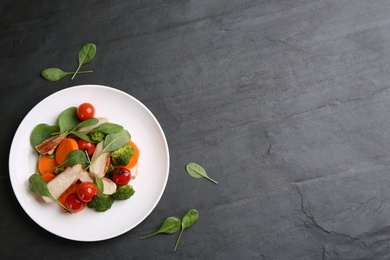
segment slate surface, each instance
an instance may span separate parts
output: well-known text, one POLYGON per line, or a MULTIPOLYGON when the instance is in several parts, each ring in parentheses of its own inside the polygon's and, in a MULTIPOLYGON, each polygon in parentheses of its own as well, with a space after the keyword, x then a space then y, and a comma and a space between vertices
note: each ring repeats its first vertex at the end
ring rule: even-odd
POLYGON ((1 117, 0 160, 3 171, 0 175, 0 259, 7 259, 126 259, 385 259, 389 257, 390 235, 389 224, 390 116, 390 3, 386 1, 328 1, 314 0, 248 1, 193 1, 189 0, 153 1, 6 1, 0 3, 0 79, 1 117), (147 219, 134 229, 116 238, 96 243, 83 243, 65 240, 42 229, 27 216, 13 195, 8 172, 8 155, 13 135, 22 119, 34 105, 47 96, 61 89, 81 84, 100 84, 123 90, 143 102, 154 114, 164 129, 170 149, 171 165, 169 181, 160 202, 147 219), (76 55, 81 45, 93 41, 98 47, 96 58, 84 68, 93 69, 95 73, 53 83, 43 80, 38 73, 44 68, 57 66, 70 71, 77 67, 76 55), (200 220, 184 234, 178 252, 172 252, 176 236, 160 236, 141 241, 139 237, 158 228, 166 216, 182 216, 190 208, 198 208, 200 220), (188 161, 199 162, 219 184, 190 178, 183 169, 188 161))

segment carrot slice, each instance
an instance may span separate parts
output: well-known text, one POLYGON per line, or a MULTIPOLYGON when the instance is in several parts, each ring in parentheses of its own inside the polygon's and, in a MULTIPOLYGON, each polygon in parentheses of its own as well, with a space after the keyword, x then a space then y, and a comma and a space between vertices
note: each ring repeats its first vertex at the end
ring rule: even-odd
POLYGON ((55 158, 50 157, 46 155, 42 156, 41 156, 38 162, 38 169, 41 175, 48 174, 46 173, 50 173, 54 174, 55 168, 58 164, 55 158))
POLYGON ((55 174, 53 173, 45 173, 40 176, 45 180, 46 184, 47 183, 51 181, 51 180, 55 178, 55 174))
POLYGON ((65 161, 68 154, 69 153, 74 150, 78 150, 78 145, 76 140, 71 138, 64 138, 57 147, 55 155, 56 160, 58 164, 62 164, 65 161))
POLYGON ((134 142, 132 141, 130 141, 129 144, 133 147, 134 151, 134 153, 132 157, 130 159, 129 163, 125 166, 124 167, 128 169, 130 169, 134 167, 138 162, 139 157, 140 153, 138 148, 134 142))

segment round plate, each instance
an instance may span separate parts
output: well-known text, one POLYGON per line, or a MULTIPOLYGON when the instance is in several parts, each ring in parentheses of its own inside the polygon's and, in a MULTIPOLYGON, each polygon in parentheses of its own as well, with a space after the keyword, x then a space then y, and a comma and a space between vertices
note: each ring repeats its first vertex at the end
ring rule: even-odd
POLYGON ((140 102, 126 93, 109 87, 96 85, 83 85, 65 89, 50 95, 35 106, 25 117, 18 128, 12 142, 9 159, 9 169, 11 184, 18 201, 27 214, 41 227, 54 234, 67 239, 79 241, 96 241, 108 239, 122 234, 134 228, 150 214, 159 201, 164 191, 168 179, 169 169, 169 152, 167 142, 161 126, 151 112, 140 102), (110 122, 121 125, 130 132, 132 139, 140 149, 138 176, 130 182, 133 186, 136 192, 128 201, 115 201, 111 209, 102 213, 97 212, 88 208, 76 214, 65 214, 56 203, 47 204, 39 199, 36 194, 29 191, 28 178, 37 171, 37 154, 30 144, 30 134, 35 126, 40 123, 46 123, 50 125, 57 124, 56 119, 62 111, 71 106, 77 106, 85 101, 94 105, 96 110, 96 116, 107 117, 110 122))

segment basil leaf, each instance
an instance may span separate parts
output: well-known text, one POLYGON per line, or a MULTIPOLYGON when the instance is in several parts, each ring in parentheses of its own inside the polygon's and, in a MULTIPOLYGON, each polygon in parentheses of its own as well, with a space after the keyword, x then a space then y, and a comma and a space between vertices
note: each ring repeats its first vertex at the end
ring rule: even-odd
POLYGON ((77 69, 71 79, 73 80, 75 76, 78 72, 80 70, 81 66, 91 61, 94 57, 96 53, 96 45, 92 43, 88 43, 81 47, 81 48, 78 55, 78 62, 79 64, 77 69))
POLYGON ((30 136, 30 142, 33 147, 34 147, 40 144, 45 140, 51 137, 53 133, 55 133, 59 131, 59 127, 57 126, 50 126, 47 124, 38 124, 33 130, 30 136))
POLYGON ((126 130, 123 130, 119 132, 114 134, 110 134, 106 136, 104 143, 104 147, 101 152, 101 154, 107 152, 111 152, 116 150, 120 148, 130 141, 131 139, 130 133, 126 130))
POLYGON ((63 132, 74 129, 80 122, 80 121, 77 116, 77 107, 69 107, 69 108, 65 110, 59 115, 58 119, 58 123, 60 130, 60 132, 63 132))
POLYGON ((151 234, 144 236, 138 239, 144 239, 155 235, 161 233, 171 234, 176 232, 180 229, 181 225, 181 220, 178 218, 174 216, 171 216, 166 219, 161 226, 157 231, 151 234))
POLYGON ((214 180, 209 177, 208 176, 206 172, 203 167, 196 163, 192 162, 191 162, 186 165, 187 174, 188 173, 191 177, 196 178, 205 178, 215 183, 216 184, 218 184, 218 182, 214 180))
POLYGON ((62 164, 62 165, 67 164, 65 165, 73 166, 77 164, 81 164, 83 168, 86 168, 88 166, 89 162, 87 156, 84 151, 80 150, 74 150, 70 152, 69 152, 65 160, 62 164))
POLYGON ((190 209, 183 217, 181 221, 181 231, 177 239, 174 249, 175 252, 177 248, 177 247, 181 237, 184 230, 192 226, 199 218, 199 214, 197 210, 195 209, 190 209))
POLYGON ((114 134, 119 132, 123 130, 123 126, 116 124, 108 122, 101 124, 97 129, 93 130, 96 131, 100 131, 106 134, 114 134))

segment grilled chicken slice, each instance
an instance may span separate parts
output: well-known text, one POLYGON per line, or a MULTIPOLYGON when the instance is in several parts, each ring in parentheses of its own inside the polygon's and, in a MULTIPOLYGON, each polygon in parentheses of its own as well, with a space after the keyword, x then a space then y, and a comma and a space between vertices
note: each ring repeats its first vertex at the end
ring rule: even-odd
POLYGON ((82 182, 94 182, 94 179, 88 174, 90 173, 86 171, 82 171, 79 177, 79 180, 82 182))
POLYGON ((43 155, 47 154, 48 155, 54 154, 53 153, 55 149, 62 140, 66 138, 67 134, 68 133, 61 133, 61 134, 53 136, 45 140, 40 144, 35 147, 37 151, 38 152, 43 155))
POLYGON ((103 149, 104 144, 104 140, 96 145, 94 153, 92 156, 91 161, 92 162, 89 169, 89 173, 91 178, 94 178, 94 174, 96 174, 99 178, 103 178, 108 169, 108 168, 110 164, 110 152, 102 153, 101 152, 103 149))
POLYGON ((138 173, 138 162, 134 167, 130 169, 132 179, 135 179, 137 177, 138 173))
MULTIPOLYGON (((103 189, 103 194, 110 195, 116 192, 117 187, 116 183, 111 180, 108 178, 102 177, 104 178, 101 178, 103 184, 104 190, 103 189)), ((94 179, 90 177, 89 173, 85 171, 82 171, 79 177, 79 180, 82 182, 90 182, 94 183, 94 179)))
MULTIPOLYGON (((56 198, 59 198, 61 194, 62 194, 71 186, 78 180, 80 175, 83 170, 81 164, 78 164, 68 168, 49 182, 48 181, 47 187, 51 195, 56 198)), ((44 201, 49 203, 54 201, 52 199, 46 196, 43 196, 44 201)))
POLYGON ((116 192, 117 187, 116 183, 111 180, 107 178, 102 178, 103 186, 104 187, 103 194, 110 195, 111 195, 116 192))

